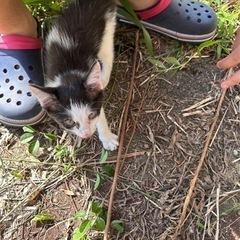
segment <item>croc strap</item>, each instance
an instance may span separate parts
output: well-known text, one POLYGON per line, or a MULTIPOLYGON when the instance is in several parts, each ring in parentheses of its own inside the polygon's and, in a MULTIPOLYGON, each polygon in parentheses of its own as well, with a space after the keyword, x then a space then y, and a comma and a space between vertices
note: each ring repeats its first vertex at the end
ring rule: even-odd
POLYGON ((135 11, 138 16, 139 16, 141 20, 144 20, 155 16, 162 12, 168 7, 171 2, 171 0, 160 0, 158 3, 151 7, 147 9, 139 11, 135 11))
POLYGON ((12 49, 10 50, 17 49, 41 49, 43 44, 42 42, 42 38, 32 38, 24 36, 14 35, 2 35, 4 36, 0 36, 0 49, 12 49))

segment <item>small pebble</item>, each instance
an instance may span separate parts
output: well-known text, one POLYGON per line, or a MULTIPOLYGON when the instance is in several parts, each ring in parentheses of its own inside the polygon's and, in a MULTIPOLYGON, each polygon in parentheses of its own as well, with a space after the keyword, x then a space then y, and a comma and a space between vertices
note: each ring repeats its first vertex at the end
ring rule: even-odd
POLYGON ((234 156, 238 156, 239 152, 238 154, 238 150, 233 150, 233 154, 234 156))

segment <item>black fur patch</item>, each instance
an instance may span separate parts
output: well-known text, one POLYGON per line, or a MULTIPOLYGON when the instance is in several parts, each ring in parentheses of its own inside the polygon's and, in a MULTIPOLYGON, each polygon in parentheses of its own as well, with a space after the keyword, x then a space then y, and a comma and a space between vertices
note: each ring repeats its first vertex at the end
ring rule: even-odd
POLYGON ((90 68, 96 60, 99 52, 101 42, 103 37, 107 19, 106 18, 107 13, 115 13, 115 5, 113 0, 75 0, 67 7, 56 21, 54 25, 62 34, 71 38, 76 45, 74 48, 66 49, 57 43, 53 43, 48 49, 45 59, 46 65, 46 74, 48 79, 53 79, 56 75, 65 73, 67 70, 78 69, 83 72, 88 72, 90 68))
POLYGON ((57 77, 61 77, 61 85, 56 88, 56 97, 59 103, 57 111, 49 111, 48 114, 61 124, 63 118, 68 118, 66 109, 70 108, 71 103, 78 104, 85 104, 91 107, 93 111, 99 115, 103 102, 103 91, 99 89, 95 89, 85 85, 86 81, 91 68, 97 59, 107 22, 106 15, 115 13, 115 5, 113 0, 74 0, 65 8, 63 12, 55 21, 53 26, 59 32, 59 36, 54 36, 54 38, 61 38, 70 39, 69 45, 63 46, 57 41, 52 41, 50 45, 46 46, 45 51, 45 61, 46 77, 48 81, 53 81, 57 77))

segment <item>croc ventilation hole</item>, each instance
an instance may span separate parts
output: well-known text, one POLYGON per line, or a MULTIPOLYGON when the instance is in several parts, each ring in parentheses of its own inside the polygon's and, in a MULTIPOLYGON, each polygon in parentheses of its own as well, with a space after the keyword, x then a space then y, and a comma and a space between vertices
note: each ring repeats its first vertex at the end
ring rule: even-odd
MULTIPOLYGON (((9 97, 6 101, 7 103, 11 103, 12 99, 10 98, 9 97)), ((17 101, 16 104, 18 106, 19 106, 23 103, 21 101, 17 101)))
MULTIPOLYGON (((201 13, 197 13, 197 15, 199 18, 197 20, 198 23, 201 23, 202 19, 199 17, 201 17, 201 13)), ((191 1, 193 2, 187 3, 188 8, 189 7, 191 7, 191 5, 195 5, 197 3, 195 2, 191 1)), ((178 0, 181 2, 177 4, 179 5, 177 6, 182 7, 182 4, 183 0, 178 0)), ((189 9, 185 9, 185 12, 188 13, 191 11, 189 9)), ((191 17, 190 19, 190 16, 187 16, 186 19, 188 21, 190 21, 191 17)), ((193 7, 194 12, 195 11, 197 11, 199 10, 195 7, 193 7)), ((175 15, 178 16, 179 16, 179 12, 176 12, 175 15)), ((204 8, 204 5, 201 5, 198 7, 203 8, 204 8)), ((207 16, 209 19, 213 17, 210 15, 207 16)), ((205 13, 209 13, 209 10, 205 10, 205 13)))
POLYGON ((29 65, 28 68, 30 71, 33 71, 34 67, 33 69, 33 66, 29 65))
MULTIPOLYGON (((18 71, 20 69, 20 65, 16 64, 15 66, 14 64, 14 69, 18 71)), ((24 76, 20 75, 18 76, 18 80, 22 81, 24 80, 24 76)), ((34 71, 34 67, 31 65, 28 66, 29 71, 34 71)), ((19 95, 23 94, 23 91, 22 90, 18 90, 15 92, 19 95)), ((7 98, 6 101, 6 103, 11 103, 13 99, 11 98, 7 98)), ((12 86, 9 86, 9 90, 13 91, 15 89, 14 85, 10 85, 12 86)), ((5 79, 5 84, 9 84, 10 83, 10 79, 8 78, 5 79)), ((5 74, 9 73, 7 72, 9 71, 5 68, 1 71, 5 74)), ((26 94, 28 97, 32 97, 32 93, 31 92, 27 92, 26 94)), ((16 104, 18 106, 22 105, 22 101, 17 101, 16 104)), ((4 93, 0 93, 0 99, 4 98, 4 93)), ((28 81, 29 84, 33 84, 33 81, 32 80, 28 80, 28 81)), ((0 87, 1 89, 1 84, 0 87)))
POLYGON ((20 81, 24 80, 24 78, 21 74, 18 78, 20 81))

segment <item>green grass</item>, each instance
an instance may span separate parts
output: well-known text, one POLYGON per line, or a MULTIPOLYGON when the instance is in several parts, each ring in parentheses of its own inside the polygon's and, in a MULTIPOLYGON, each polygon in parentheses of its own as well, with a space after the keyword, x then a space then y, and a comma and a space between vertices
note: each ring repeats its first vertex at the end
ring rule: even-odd
POLYGON ((27 5, 34 16, 39 18, 40 19, 45 19, 50 17, 50 18, 59 13, 60 13, 62 8, 66 2, 66 0, 53 1, 39 0, 24 0, 25 4, 27 5))

